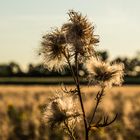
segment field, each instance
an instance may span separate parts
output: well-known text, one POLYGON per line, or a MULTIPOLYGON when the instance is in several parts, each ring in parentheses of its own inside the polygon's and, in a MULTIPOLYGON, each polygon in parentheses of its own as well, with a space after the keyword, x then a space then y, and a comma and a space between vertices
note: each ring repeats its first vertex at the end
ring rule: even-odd
MULTIPOLYGON (((47 128, 43 121, 42 117, 42 113, 49 99, 56 90, 60 90, 60 87, 47 85, 47 86, 36 85, 32 86, 28 86, 4 85, 0 87, 0 140, 48 140, 46 139, 55 140, 59 140, 63 139, 61 134, 62 134, 61 130, 57 131, 52 131, 47 128)), ((112 116, 116 113, 119 114, 117 119, 115 123, 110 126, 103 129, 98 130, 92 135, 90 137, 91 140, 132 140, 140 140, 140 86, 124 86, 122 87, 115 87, 111 89, 107 90, 107 91, 100 105, 98 112, 100 114, 104 114, 112 116)), ((91 111, 90 108, 93 108, 95 101, 95 96, 98 88, 82 86, 81 90, 82 89, 84 101, 84 105, 86 109, 86 114, 89 115, 91 111)), ((67 88, 71 88, 74 86, 70 86, 67 88)), ((67 136, 64 137, 67 139, 67 136)))
MULTIPOLYGON (((72 84, 70 85, 74 84, 73 78, 71 77, 65 76, 59 77, 61 76, 55 77, 49 76, 47 77, 0 77, 0 84, 15 85, 13 84, 18 85, 50 85, 50 84, 54 85, 54 84, 56 85, 63 82, 64 83, 69 85, 72 84)), ((124 84, 139 85, 140 83, 140 77, 124 77, 124 84)), ((87 82, 87 80, 81 77, 80 80, 82 84, 86 84, 87 82)))

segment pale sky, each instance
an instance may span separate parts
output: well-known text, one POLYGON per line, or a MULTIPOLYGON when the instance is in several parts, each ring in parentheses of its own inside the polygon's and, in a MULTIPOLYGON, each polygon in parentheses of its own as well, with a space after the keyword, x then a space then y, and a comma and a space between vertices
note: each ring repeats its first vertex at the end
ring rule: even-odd
POLYGON ((140 50, 140 0, 0 0, 0 63, 6 63, 10 61, 14 61, 20 64, 24 67, 30 62, 37 63, 41 60, 39 58, 37 55, 37 51, 40 45, 41 38, 46 32, 51 30, 52 27, 60 27, 68 18, 67 13, 69 9, 73 9, 82 13, 88 16, 90 20, 95 26, 95 34, 100 35, 100 41, 99 45, 96 49, 104 50, 108 50, 110 57, 125 56, 135 56, 136 52, 140 50))

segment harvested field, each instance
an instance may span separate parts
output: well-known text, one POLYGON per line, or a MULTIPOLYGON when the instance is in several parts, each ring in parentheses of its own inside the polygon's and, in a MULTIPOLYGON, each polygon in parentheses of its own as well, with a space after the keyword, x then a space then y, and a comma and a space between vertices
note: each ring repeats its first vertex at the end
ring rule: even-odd
MULTIPOLYGON (((59 137, 57 132, 53 133, 47 129, 42 120, 42 111, 48 102, 48 100, 56 90, 61 90, 60 86, 24 86, 8 85, 10 86, 1 85, 0 88, 0 140, 25 140, 23 139, 30 140, 38 140, 53 139, 58 139, 56 140, 63 139, 59 131, 59 137)), ((139 140, 140 138, 140 108, 139 110, 140 104, 140 86, 125 86, 121 87, 115 87, 111 89, 107 90, 107 91, 100 105, 99 109, 98 114, 105 114, 112 116, 116 113, 120 114, 119 115, 115 123, 108 127, 97 131, 94 135, 91 135, 91 140, 103 140, 101 139, 108 140, 139 140)), ((89 115, 91 111, 90 108, 93 108, 95 101, 95 97, 96 93, 99 89, 97 88, 82 86, 81 90, 82 89, 84 101, 84 105, 86 109, 86 114, 89 115)), ((69 86, 68 88, 73 88, 73 86, 69 86)), ((98 120, 98 115, 96 117, 98 120)))

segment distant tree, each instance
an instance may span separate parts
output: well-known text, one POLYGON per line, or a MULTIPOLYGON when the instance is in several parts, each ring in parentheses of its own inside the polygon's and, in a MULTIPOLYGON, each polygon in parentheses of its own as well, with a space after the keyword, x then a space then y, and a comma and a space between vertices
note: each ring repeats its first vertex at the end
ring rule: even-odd
POLYGON ((10 76, 12 73, 10 66, 5 64, 1 64, 0 67, 0 75, 1 77, 10 76))
POLYGON ((12 61, 9 65, 9 66, 11 70, 12 75, 15 76, 19 76, 23 74, 23 73, 20 67, 17 63, 13 62, 12 61))
POLYGON ((105 61, 109 58, 109 55, 107 51, 98 51, 97 53, 101 58, 104 62, 105 61))
POLYGON ((51 73, 47 68, 45 69, 42 64, 35 65, 31 64, 29 64, 28 67, 27 75, 30 76, 36 77, 41 76, 47 76, 52 75, 52 71, 51 73))
POLYGON ((123 58, 119 57, 114 59, 112 62, 123 62, 123 63, 125 67, 125 72, 126 76, 139 76, 140 74, 140 60, 138 55, 134 56, 136 57, 130 58, 125 57, 123 58))
POLYGON ((0 67, 0 76, 3 76, 1 77, 6 76, 19 76, 23 74, 23 73, 20 67, 17 63, 13 62, 12 62, 8 64, 1 64, 0 67))

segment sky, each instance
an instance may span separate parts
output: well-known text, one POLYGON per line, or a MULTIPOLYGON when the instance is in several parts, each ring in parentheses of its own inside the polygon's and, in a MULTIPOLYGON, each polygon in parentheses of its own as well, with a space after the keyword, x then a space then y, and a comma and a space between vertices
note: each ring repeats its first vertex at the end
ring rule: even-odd
POLYGON ((80 12, 88 17, 95 27, 95 34, 100 35, 100 42, 96 49, 97 50, 107 50, 111 58, 120 56, 124 56, 133 57, 137 51, 140 51, 140 0, 0 0, 0 63, 8 63, 13 61, 18 63, 24 68, 30 63, 38 63, 42 61, 37 54, 38 50, 40 47, 41 37, 55 27, 59 27, 69 19, 67 13, 69 9, 73 9, 80 12))

